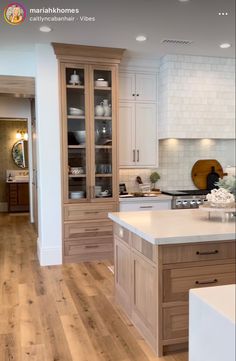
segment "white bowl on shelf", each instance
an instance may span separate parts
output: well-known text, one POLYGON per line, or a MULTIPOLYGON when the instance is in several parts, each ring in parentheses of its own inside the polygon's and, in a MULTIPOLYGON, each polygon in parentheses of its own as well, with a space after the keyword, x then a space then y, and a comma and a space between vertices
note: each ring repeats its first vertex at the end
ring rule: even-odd
POLYGON ((70 199, 78 199, 85 198, 85 192, 83 191, 72 191, 68 194, 70 195, 70 199))
POLYGON ((79 144, 85 144, 86 138, 86 134, 85 130, 81 130, 79 131, 74 131, 73 134, 76 140, 79 144))
POLYGON ((80 115, 78 116, 84 115, 84 110, 78 108, 70 107, 69 108, 69 114, 72 115, 80 115))
POLYGON ((95 86, 98 87, 108 87, 109 85, 108 81, 102 80, 96 80, 95 82, 95 86))

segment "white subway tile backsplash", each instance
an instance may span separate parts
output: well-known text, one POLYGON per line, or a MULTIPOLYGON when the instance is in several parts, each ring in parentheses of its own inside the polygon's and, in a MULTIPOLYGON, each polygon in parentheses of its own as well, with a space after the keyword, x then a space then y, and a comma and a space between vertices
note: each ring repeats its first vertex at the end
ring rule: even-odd
MULTIPOLYGON (((200 159, 217 159, 224 169, 228 165, 235 165, 235 145, 234 140, 208 139, 168 139, 159 141, 159 166, 157 170, 161 177, 157 184, 158 188, 165 189, 191 189, 195 188, 191 178, 191 170, 195 162, 200 159)), ((155 170, 152 169, 120 169, 120 183, 125 182, 129 192, 138 191, 138 186, 135 181, 137 175, 140 175, 144 183, 148 183, 150 174, 155 170)))

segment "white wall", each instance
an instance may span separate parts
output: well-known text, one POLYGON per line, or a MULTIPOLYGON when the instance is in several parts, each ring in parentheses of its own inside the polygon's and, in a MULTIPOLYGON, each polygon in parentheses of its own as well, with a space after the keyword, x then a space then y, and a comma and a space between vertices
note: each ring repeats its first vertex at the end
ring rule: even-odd
POLYGON ((231 139, 235 137, 235 59, 225 58, 193 56, 179 55, 167 55, 161 59, 159 82, 159 138, 226 138, 231 139))
POLYGON ((51 46, 38 44, 36 48, 36 126, 38 139, 37 146, 38 172, 38 180, 39 222, 38 257, 41 265, 49 265, 62 263, 62 230, 61 207, 61 183, 60 138, 59 103, 58 76, 58 70, 57 61, 51 46))
POLYGON ((0 49, 0 75, 23 76, 30 76, 34 77, 35 75, 35 58, 34 51, 30 52, 25 52, 5 51, 1 51, 0 49))

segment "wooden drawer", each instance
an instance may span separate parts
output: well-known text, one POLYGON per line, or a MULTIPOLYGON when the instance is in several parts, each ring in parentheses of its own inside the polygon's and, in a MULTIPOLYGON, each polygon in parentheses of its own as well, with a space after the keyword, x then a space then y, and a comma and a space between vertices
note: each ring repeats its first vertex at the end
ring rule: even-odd
POLYGON ((163 302, 180 301, 188 301, 189 293, 189 289, 194 288, 202 287, 215 286, 227 284, 231 284, 235 283, 235 264, 229 264, 223 264, 198 267, 170 269, 163 270, 163 302))
POLYGON ((189 313, 188 308, 188 306, 181 306, 179 307, 164 308, 163 311, 163 336, 164 340, 176 339, 188 337, 188 322, 189 318, 188 313, 189 313))
POLYGON ((68 240, 78 239, 90 237, 91 238, 99 238, 106 237, 110 236, 112 238, 113 233, 112 232, 113 228, 112 227, 112 222, 108 220, 109 221, 102 221, 94 222, 96 221, 88 222, 83 222, 71 223, 65 224, 64 233, 65 231, 65 239, 68 240))
POLYGON ((64 208, 64 217, 65 221, 88 220, 107 219, 108 212, 113 212, 117 211, 117 209, 116 204, 86 204, 80 205, 77 204, 73 205, 65 205, 64 208))
POLYGON ((17 191, 17 184, 15 183, 16 184, 12 183, 8 183, 9 185, 10 192, 15 191, 17 191))
POLYGON ((162 250, 162 258, 163 264, 177 263, 184 262, 192 262, 213 260, 230 259, 235 258, 235 241, 230 241, 228 242, 210 242, 202 243, 187 245, 173 245, 161 246, 162 250))
POLYGON ((157 247, 149 242, 136 235, 133 232, 131 235, 131 239, 132 247, 138 251, 146 257, 152 261, 156 263, 157 258, 156 254, 157 250, 157 247))
POLYGON ((114 235, 120 239, 128 244, 130 244, 130 240, 131 234, 128 230, 121 226, 116 223, 114 223, 113 227, 114 235))
POLYGON ((113 244, 111 243, 97 244, 99 243, 81 245, 76 243, 77 242, 65 242, 65 255, 69 256, 80 255, 84 255, 99 254, 104 253, 102 254, 111 253, 113 250, 113 244))

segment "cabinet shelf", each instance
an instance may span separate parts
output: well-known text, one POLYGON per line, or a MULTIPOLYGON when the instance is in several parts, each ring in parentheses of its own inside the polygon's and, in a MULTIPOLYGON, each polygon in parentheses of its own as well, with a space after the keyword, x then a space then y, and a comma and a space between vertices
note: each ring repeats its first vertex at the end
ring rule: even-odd
POLYGON ((111 87, 105 87, 101 86, 103 87, 94 87, 94 90, 103 90, 108 91, 112 89, 111 87))
POLYGON ((69 174, 68 177, 71 178, 86 178, 86 174, 81 174, 77 175, 69 174))
POLYGON ((99 177, 112 177, 112 174, 111 173, 107 173, 103 174, 103 173, 100 174, 101 173, 97 174, 94 176, 99 177))
POLYGON ((85 119, 85 118, 84 114, 83 116, 75 115, 67 115, 67 118, 70 119, 85 119))
POLYGON ((84 144, 82 145, 68 145, 68 148, 71 149, 85 149, 86 147, 84 144))
POLYGON ((99 116, 95 116, 94 119, 97 120, 112 120, 112 117, 99 116))
POLYGON ((97 145, 96 144, 95 149, 112 149, 112 145, 97 145))
POLYGON ((68 85, 67 83, 66 87, 69 89, 84 89, 86 88, 82 85, 68 85))

